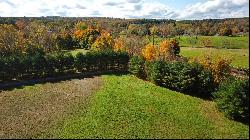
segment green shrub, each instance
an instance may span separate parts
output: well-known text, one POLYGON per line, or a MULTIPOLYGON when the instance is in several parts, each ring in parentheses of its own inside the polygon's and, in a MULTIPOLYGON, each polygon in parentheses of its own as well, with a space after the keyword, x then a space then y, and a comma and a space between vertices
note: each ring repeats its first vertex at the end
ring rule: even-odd
POLYGON ((60 49, 67 50, 71 50, 74 48, 72 47, 76 45, 76 44, 73 39, 71 35, 69 34, 63 34, 58 36, 57 36, 56 40, 57 44, 58 45, 60 49))
POLYGON ((249 79, 245 80, 241 80, 233 78, 229 78, 229 79, 221 84, 218 91, 213 93, 214 99, 214 100, 216 103, 218 108, 222 111, 223 111, 226 117, 240 121, 247 122, 249 122, 249 79))
POLYGON ((210 97, 212 92, 214 91, 215 87, 213 83, 213 79, 212 74, 208 71, 205 70, 202 66, 197 63, 192 63, 192 64, 184 62, 172 62, 160 61, 157 61, 153 62, 147 62, 145 68, 147 79, 157 85, 161 86, 177 91, 193 95, 201 97, 208 98, 210 97))
POLYGON ((86 55, 85 55, 81 52, 80 52, 76 54, 75 63, 75 67, 79 72, 83 72, 87 67, 87 63, 86 59, 87 61, 86 55))
POLYGON ((37 53, 21 55, 5 56, 0 58, 0 81, 2 82, 15 79, 28 79, 45 77, 50 76, 54 76, 69 73, 75 72, 76 69, 80 72, 98 71, 109 70, 126 70, 129 58, 128 54, 123 52, 115 52, 110 50, 108 51, 88 52, 86 55, 79 53, 74 57, 69 53, 58 52, 49 54, 37 53))
POLYGON ((144 79, 146 75, 145 74, 144 68, 145 62, 144 58, 140 56, 134 56, 130 59, 129 64, 129 72, 133 74, 139 78, 143 78, 144 79))

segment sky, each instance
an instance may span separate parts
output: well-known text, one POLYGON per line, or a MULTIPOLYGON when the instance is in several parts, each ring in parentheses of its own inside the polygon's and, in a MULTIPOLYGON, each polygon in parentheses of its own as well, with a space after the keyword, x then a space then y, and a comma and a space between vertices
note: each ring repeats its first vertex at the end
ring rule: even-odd
POLYGON ((185 20, 198 19, 233 18, 245 17, 249 17, 249 0, 0 0, 0 17, 22 17, 24 16, 29 17, 52 16, 75 17, 103 17, 126 18, 144 18, 185 20))

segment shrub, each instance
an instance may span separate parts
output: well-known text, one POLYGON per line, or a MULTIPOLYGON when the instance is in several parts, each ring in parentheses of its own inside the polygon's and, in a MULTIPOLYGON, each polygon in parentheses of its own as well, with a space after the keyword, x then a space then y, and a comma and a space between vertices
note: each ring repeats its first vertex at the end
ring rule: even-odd
POLYGON ((214 91, 215 86, 214 86, 213 82, 213 78, 211 73, 203 68, 200 64, 196 63, 188 64, 190 63, 182 62, 172 62, 160 61, 156 61, 154 62, 148 62, 147 61, 145 70, 147 75, 147 79, 157 85, 161 86, 177 91, 190 94, 201 97, 206 97, 206 98, 210 97, 211 92, 214 91))
POLYGON ((219 84, 220 83, 228 76, 230 71, 230 67, 231 59, 229 58, 219 56, 215 55, 208 54, 207 53, 205 57, 194 58, 194 60, 191 60, 190 58, 190 62, 197 62, 201 64, 206 69, 212 72, 213 78, 215 83, 219 84))
POLYGON ((85 55, 82 53, 80 52, 76 54, 75 62, 75 66, 76 68, 79 72, 83 72, 86 68, 87 67, 87 63, 86 60, 87 60, 85 55))
POLYGON ((245 80, 240 80, 233 78, 229 78, 228 80, 224 82, 219 86, 219 90, 217 92, 213 93, 214 99, 214 100, 216 103, 219 110, 223 111, 226 117, 240 121, 247 122, 249 122, 249 79, 245 80))
POLYGON ((57 44, 58 45, 60 49, 71 50, 72 50, 74 45, 76 44, 73 40, 72 36, 68 33, 61 33, 61 34, 57 36, 56 40, 57 44))
POLYGON ((129 64, 129 72, 130 72, 139 78, 145 78, 144 66, 145 60, 144 61, 143 57, 139 56, 134 56, 130 59, 129 64))

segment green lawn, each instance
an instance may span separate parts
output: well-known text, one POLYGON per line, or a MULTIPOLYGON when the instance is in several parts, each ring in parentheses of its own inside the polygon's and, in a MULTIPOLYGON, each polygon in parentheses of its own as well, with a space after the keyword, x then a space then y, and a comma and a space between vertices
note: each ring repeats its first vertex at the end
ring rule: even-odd
POLYGON ((116 75, 102 75, 103 85, 91 99, 86 110, 83 108, 78 107, 78 113, 60 123, 60 127, 57 128, 57 134, 61 138, 180 138, 178 139, 186 138, 242 138, 249 139, 249 129, 248 125, 226 119, 221 113, 217 111, 213 102, 204 100, 189 96, 163 88, 156 86, 151 83, 140 80, 130 75, 114 76, 116 75))
POLYGON ((189 47, 202 47, 202 40, 205 39, 209 39, 211 40, 211 44, 210 45, 214 47, 220 48, 237 49, 245 49, 249 48, 249 37, 245 36, 246 37, 236 37, 218 36, 197 36, 197 40, 195 37, 195 36, 190 37, 188 36, 180 36, 179 43, 180 46, 189 47))
POLYGON ((197 48, 185 47, 181 47, 181 49, 180 54, 187 57, 192 57, 203 56, 207 54, 211 54, 224 56, 232 59, 232 66, 247 68, 249 67, 249 49, 222 49, 204 48, 197 48))

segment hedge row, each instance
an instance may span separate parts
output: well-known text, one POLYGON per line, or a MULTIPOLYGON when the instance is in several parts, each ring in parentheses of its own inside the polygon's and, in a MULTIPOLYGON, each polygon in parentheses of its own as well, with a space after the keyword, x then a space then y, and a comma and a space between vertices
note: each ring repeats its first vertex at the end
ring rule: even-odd
POLYGON ((69 53, 64 53, 60 52, 60 53, 49 54, 43 55, 45 54, 38 53, 30 55, 20 55, 4 57, 0 57, 0 81, 6 81, 16 79, 18 80, 27 79, 46 77, 50 76, 51 77, 68 73, 83 72, 101 71, 110 70, 127 70, 127 65, 129 60, 129 56, 124 52, 103 51, 101 52, 87 52, 84 56, 82 53, 78 53, 75 58, 69 53))
POLYGON ((144 78, 156 84, 157 85, 171 89, 180 92, 200 97, 207 98, 211 97, 211 93, 215 90, 216 86, 213 81, 213 77, 211 73, 203 68, 200 64, 196 63, 178 62, 155 61, 151 62, 146 62, 140 57, 136 56, 132 58, 131 57, 129 64, 129 71, 135 75, 140 78, 144 78))
POLYGON ((227 80, 220 85, 218 91, 214 92, 213 94, 214 100, 216 103, 219 110, 223 111, 226 117, 246 123, 249 123, 249 79, 242 80, 234 78, 228 78, 228 80, 227 80))

